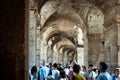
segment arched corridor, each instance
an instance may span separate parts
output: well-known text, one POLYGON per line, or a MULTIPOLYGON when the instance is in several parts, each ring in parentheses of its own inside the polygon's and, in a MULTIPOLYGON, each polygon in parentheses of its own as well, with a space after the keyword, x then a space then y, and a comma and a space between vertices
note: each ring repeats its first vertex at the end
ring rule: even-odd
MULTIPOLYGON (((112 15, 116 14, 111 12, 116 9, 110 8, 108 11, 105 7, 105 12, 101 5, 99 4, 98 6, 99 1, 94 3, 93 2, 84 0, 80 1, 76 0, 72 2, 73 1, 68 0, 64 1, 48 1, 46 0, 39 8, 39 3, 38 5, 36 1, 34 7, 35 5, 36 10, 35 14, 32 15, 32 11, 30 16, 35 16, 31 18, 30 19, 30 23, 35 20, 33 18, 37 19, 34 25, 35 26, 30 25, 31 27, 38 27, 38 33, 34 34, 30 34, 33 35, 35 40, 34 41, 34 46, 39 46, 37 50, 36 49, 35 47, 31 49, 33 49, 37 55, 34 54, 34 58, 35 58, 33 62, 31 61, 33 56, 33 52, 30 52, 29 57, 31 57, 29 61, 30 64, 29 67, 34 64, 38 65, 39 66, 40 61, 44 60, 48 63, 51 62, 55 63, 54 62, 66 64, 68 62, 75 59, 79 64, 83 65, 87 65, 91 63, 97 66, 98 62, 102 61, 106 61, 107 63, 111 64, 115 63, 113 67, 117 66, 118 64, 118 57, 117 59, 118 54, 117 47, 118 47, 117 42, 118 33, 116 32, 118 28, 115 28, 116 23, 110 24, 112 25, 106 25, 111 23, 107 20, 111 19, 110 20, 114 18, 107 17, 108 15, 112 15), (114 59, 110 59, 110 54, 112 58, 112 54, 113 55, 117 57, 114 59), (105 26, 114 26, 114 28, 109 28, 105 26), (114 35, 109 35, 112 31, 114 35), (110 52, 111 47, 115 47, 111 49, 113 50, 111 51, 110 52), (70 54, 71 55, 73 56, 71 58, 70 54), (81 42, 81 43, 78 42, 82 41, 81 42), (115 46, 110 46, 113 45, 115 46)), ((105 4, 105 6, 109 6, 109 4, 105 4)), ((32 31, 36 32, 36 29, 32 30, 32 31)), ((102 2, 99 3, 103 4, 102 2)), ((31 36, 30 39, 32 39, 31 36)))
MULTIPOLYGON (((21 0, 15 0, 11 1, 7 0, 2 0, 4 1, 0 1, 0 5, 3 10, 0 13, 2 15, 0 27, 1 39, 0 50, 1 48, 0 59, 0 63, 1 61, 0 68, 1 68, 0 73, 5 73, 10 75, 9 79, 22 80, 27 80, 28 76, 28 73, 32 66, 35 65, 39 67, 41 61, 45 61, 47 63, 51 63, 49 62, 55 63, 55 62, 63 64, 65 64, 72 60, 76 60, 80 65, 84 65, 88 66, 89 63, 93 63, 96 67, 100 61, 104 61, 108 63, 109 65, 109 70, 112 70, 111 71, 116 67, 120 67, 120 24, 119 26, 120 20, 120 1, 118 0, 21 0), (13 73, 14 71, 14 74, 10 74, 12 70, 12 68, 14 68, 13 73), (6 72, 6 67, 8 70, 9 66, 11 68, 7 71, 6 72), (7 62, 12 64, 6 64, 7 62), (7 3, 11 2, 11 4, 7 3), (25 76, 23 77, 20 76, 25 76)), ((3 74, 3 79, 5 80, 9 80, 6 78, 4 78, 5 74, 3 74)))

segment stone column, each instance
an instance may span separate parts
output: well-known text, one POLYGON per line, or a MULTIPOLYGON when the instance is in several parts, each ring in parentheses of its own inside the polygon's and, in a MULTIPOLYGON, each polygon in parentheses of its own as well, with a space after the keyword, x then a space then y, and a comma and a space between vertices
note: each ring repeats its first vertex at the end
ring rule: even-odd
POLYGON ((41 43, 41 34, 40 27, 41 29, 40 20, 41 19, 40 16, 38 9, 38 4, 36 0, 35 3, 34 3, 36 7, 35 6, 36 10, 35 14, 36 18, 36 65, 39 70, 40 62, 40 55, 41 45, 40 47, 41 43))
POLYGON ((64 53, 64 65, 66 65, 68 61, 68 54, 66 50, 64 53))
POLYGON ((28 38, 29 42, 29 68, 30 70, 32 66, 35 65, 35 60, 36 48, 35 50, 36 46, 36 24, 35 13, 33 12, 35 12, 32 8, 30 11, 29 25, 29 34, 28 32, 29 36, 29 40, 28 38))
POLYGON ((93 64, 97 66, 100 61, 103 61, 104 58, 102 57, 102 53, 101 53, 103 49, 102 48, 102 36, 101 38, 102 34, 98 33, 100 34, 89 34, 88 37, 88 64, 92 63, 93 64))
POLYGON ((77 59, 78 64, 83 65, 84 65, 84 48, 82 47, 78 47, 77 50, 77 57, 78 61, 77 59))
POLYGON ((55 44, 53 48, 53 63, 58 63, 58 54, 57 45, 55 44))
POLYGON ((63 61, 63 53, 59 53, 59 58, 58 63, 61 63, 62 65, 63 61))
POLYGON ((48 46, 47 57, 47 61, 48 63, 52 63, 52 56, 53 50, 49 47, 48 46))
POLYGON ((37 31, 36 34, 37 32, 36 43, 36 65, 39 69, 40 63, 40 61, 39 63, 40 59, 40 39, 41 41, 40 37, 41 39, 40 34, 40 27, 37 27, 37 31))
POLYGON ((44 41, 41 41, 41 45, 40 48, 41 46, 40 55, 40 62, 43 61, 45 61, 46 63, 47 59, 45 58, 47 58, 46 53, 47 55, 47 47, 48 49, 47 43, 46 45, 44 41))
POLYGON ((73 56, 73 61, 74 59, 77 63, 76 59, 77 57, 77 53, 74 53, 73 56))
POLYGON ((73 56, 72 57, 73 52, 70 52, 68 55, 68 60, 69 62, 73 60, 72 58, 73 56))
POLYGON ((116 7, 116 20, 118 28, 118 65, 120 68, 120 0, 118 0, 118 5, 116 7))
POLYGON ((63 48, 64 47, 60 48, 59 53, 59 58, 58 62, 62 64, 63 64, 63 48))
POLYGON ((86 35, 84 35, 84 65, 87 66, 88 66, 88 39, 86 35))
POLYGON ((53 43, 51 38, 48 42, 48 50, 47 54, 48 52, 47 61, 48 63, 52 63, 52 59, 53 51, 51 47, 52 43, 53 43))

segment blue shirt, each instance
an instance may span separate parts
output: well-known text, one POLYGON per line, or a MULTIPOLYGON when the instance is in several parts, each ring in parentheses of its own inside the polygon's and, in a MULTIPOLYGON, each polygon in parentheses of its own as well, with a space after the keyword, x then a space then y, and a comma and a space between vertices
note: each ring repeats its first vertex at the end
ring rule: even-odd
POLYGON ((99 74, 96 80, 112 80, 110 74, 107 72, 103 72, 99 74))
POLYGON ((115 74, 112 74, 111 77, 112 80, 116 80, 115 74))
POLYGON ((44 65, 41 69, 40 67, 40 80, 43 80, 43 74, 46 79, 47 80, 47 77, 49 73, 49 68, 45 66, 44 65))

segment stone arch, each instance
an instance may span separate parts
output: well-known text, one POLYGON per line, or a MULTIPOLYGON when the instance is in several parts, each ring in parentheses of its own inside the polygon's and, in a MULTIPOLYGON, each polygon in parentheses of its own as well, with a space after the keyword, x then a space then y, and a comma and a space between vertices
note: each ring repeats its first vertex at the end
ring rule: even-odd
MULTIPOLYGON (((42 33, 46 33, 47 30, 49 34, 50 33, 52 33, 53 34, 56 30, 56 33, 58 29, 56 28, 62 29, 60 28, 61 26, 60 22, 62 22, 62 20, 65 20, 73 23, 72 26, 77 26, 77 27, 82 29, 84 39, 83 37, 83 39, 86 46, 84 47, 89 50, 87 51, 85 53, 87 57, 87 52, 90 52, 88 51, 92 49, 90 47, 89 45, 91 44, 86 43, 91 40, 90 36, 93 36, 93 39, 95 34, 95 37, 97 33, 97 36, 102 37, 101 40, 103 39, 103 28, 104 30, 103 24, 103 20, 102 20, 104 17, 103 13, 96 6, 92 5, 86 8, 88 10, 85 12, 82 6, 80 11, 83 11, 83 14, 78 11, 77 13, 75 9, 67 4, 66 5, 64 4, 59 5, 59 2, 55 1, 49 1, 45 3, 41 9, 40 14, 42 16, 41 21, 41 31, 42 33), (101 20, 102 25, 98 20, 100 20, 101 18, 101 20), (94 24, 93 23, 94 21, 98 21, 94 24), (50 25, 55 25, 54 27, 50 25), (96 30, 101 29, 98 31, 96 30), (93 31, 94 29, 95 31, 95 32, 93 31), (46 15, 48 16, 43 16, 46 15), (43 14, 44 13, 46 14, 43 14), (99 18, 96 18, 97 17, 99 18), (49 28, 50 27, 52 28, 49 28)), ((63 32, 64 30, 59 31, 61 32, 61 31, 63 32)), ((67 35, 70 35, 68 32, 67 35)), ((59 32, 58 36, 60 34, 59 32)), ((74 34, 72 35, 77 35, 75 34, 74 34)), ((48 35, 47 33, 46 35, 48 35)))
POLYGON ((53 18, 50 18, 54 16, 54 18, 57 18, 61 15, 68 18, 71 18, 72 21, 73 19, 75 23, 79 28, 80 26, 83 32, 87 29, 86 28, 85 23, 83 21, 80 15, 77 13, 75 11, 72 7, 68 5, 63 5, 65 4, 62 5, 61 3, 62 6, 59 5, 60 3, 56 1, 48 1, 47 3, 46 1, 46 5, 45 3, 41 9, 40 14, 42 17, 44 17, 45 14, 46 15, 48 16, 45 16, 45 18, 41 18, 41 24, 42 28, 45 27, 46 23, 48 23, 48 21, 51 21, 49 20, 53 18), (55 17, 56 14, 57 17, 55 17), (47 6, 47 11, 46 9, 47 6))
POLYGON ((74 35, 73 35, 70 33, 58 30, 59 29, 55 29, 52 27, 50 27, 42 34, 44 38, 43 39, 45 42, 45 44, 48 44, 48 42, 52 37, 59 36, 59 38, 65 37, 69 39, 73 44, 75 44, 75 40, 74 35))
POLYGON ((63 49, 63 54, 67 49, 70 53, 72 51, 70 50, 75 51, 75 46, 68 44, 63 44, 59 46, 58 49, 59 51, 62 47, 63 49))
POLYGON ((50 38, 54 37, 55 39, 53 41, 53 45, 52 43, 51 48, 53 48, 55 44, 56 44, 60 41, 64 40, 68 40, 73 44, 75 45, 76 43, 74 38, 70 36, 66 35, 64 35, 65 33, 60 34, 58 33, 60 35, 57 35, 56 33, 51 36, 49 38, 47 42, 51 39, 50 38))
POLYGON ((41 24, 41 26, 42 28, 45 22, 49 17, 50 16, 55 12, 56 12, 56 10, 57 4, 56 6, 57 2, 55 1, 49 1, 47 2, 42 6, 40 11, 41 21, 40 20, 41 24), (47 9, 47 10, 46 11, 46 9, 47 9))
MULTIPOLYGON (((46 19, 42 18, 41 19, 42 23, 41 24, 41 32, 46 35, 46 37, 49 39, 46 41, 46 39, 43 40, 47 42, 45 43, 47 43, 48 40, 51 39, 51 38, 55 32, 58 36, 59 35, 62 33, 64 33, 64 35, 62 34, 62 36, 66 37, 73 42, 74 41, 76 41, 73 43, 77 46, 77 43, 74 43, 76 42, 77 42, 77 38, 77 34, 78 33, 74 34, 76 32, 74 32, 71 34, 71 33, 73 30, 70 32, 64 30, 66 29, 62 28, 61 30, 61 26, 62 27, 60 22, 62 22, 62 20, 65 20, 71 23, 73 28, 74 28, 75 28, 76 25, 76 31, 78 27, 79 28, 83 30, 82 31, 84 35, 83 37, 86 36, 87 31, 86 30, 86 26, 81 17, 78 13, 75 12, 73 8, 67 5, 66 7, 66 5, 58 6, 58 3, 53 1, 50 1, 49 4, 51 3, 53 3, 53 6, 55 6, 50 9, 51 10, 51 9, 55 8, 53 9, 55 10, 51 11, 50 14, 47 14, 49 11, 49 10, 47 10, 46 11, 47 17, 44 18, 46 19), (52 35, 52 36, 48 38, 47 35, 49 34, 49 36, 52 35), (60 30, 60 31, 57 29, 58 27, 60 30), (76 37, 72 37, 75 36, 76 36, 76 37), (71 36, 69 35, 73 35, 71 36)), ((47 7, 47 5, 46 4, 48 4, 48 3, 45 4, 43 5, 44 7, 41 7, 44 9, 45 6, 47 7)), ((45 16, 42 14, 41 14, 41 16, 45 16)), ((50 8, 52 6, 51 4, 50 8)), ((41 11, 42 13, 42 9, 41 11)), ((43 14, 44 12, 43 10, 43 14)), ((64 27, 66 26, 62 26, 64 27)), ((45 36, 43 37, 45 38, 45 36)))
POLYGON ((62 57, 59 58, 61 62, 62 59, 64 64, 66 64, 67 62, 69 62, 69 58, 70 58, 70 60, 73 60, 75 58, 71 56, 71 57, 69 57, 69 55, 71 52, 74 51, 74 54, 72 53, 72 55, 75 55, 75 51, 77 51, 75 49, 76 49, 74 44, 71 43, 68 44, 65 40, 64 43, 62 41, 57 43, 58 46, 58 53, 59 53, 59 55, 62 55, 62 57), (63 43, 61 44, 61 42, 63 43), (63 50, 61 51, 61 50, 63 50), (71 50, 73 50, 71 51, 71 50), (69 53, 68 53, 69 52, 69 53), (65 59, 66 58, 66 59, 65 59))

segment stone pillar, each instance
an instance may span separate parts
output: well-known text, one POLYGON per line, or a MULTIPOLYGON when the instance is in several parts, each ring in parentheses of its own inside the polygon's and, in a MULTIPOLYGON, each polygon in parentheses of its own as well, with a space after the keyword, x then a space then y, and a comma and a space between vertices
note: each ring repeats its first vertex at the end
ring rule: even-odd
POLYGON ((51 63, 52 62, 52 58, 51 60, 52 56, 51 58, 52 54, 52 51, 50 47, 48 45, 47 56, 47 63, 51 63))
POLYGON ((74 53, 73 56, 73 61, 74 59, 77 63, 76 59, 77 57, 77 53, 74 53))
POLYGON ((36 34, 37 32, 36 43, 36 65, 39 69, 40 63, 40 61, 39 63, 40 59, 40 39, 41 41, 40 37, 41 39, 40 34, 40 27, 37 27, 37 31, 36 34))
POLYGON ((64 65, 66 65, 68 61, 68 54, 66 50, 64 53, 64 65))
POLYGON ((47 61, 48 63, 52 63, 52 59, 53 51, 51 47, 52 43, 53 43, 51 38, 48 42, 48 46, 47 57, 47 61))
POLYGON ((78 47, 77 50, 77 57, 78 61, 77 59, 78 64, 83 65, 84 65, 84 48, 82 47, 78 47))
POLYGON ((47 62, 45 61, 47 61, 46 57, 47 59, 46 53, 47 55, 47 50, 48 46, 46 45, 44 41, 41 40, 41 44, 40 49, 41 47, 40 54, 40 62, 43 61, 47 62))
POLYGON ((104 61, 103 60, 102 54, 104 53, 101 53, 103 49, 102 48, 102 36, 101 38, 102 34, 89 34, 88 37, 88 63, 91 63, 97 66, 100 61, 104 61))
POLYGON ((58 54, 57 45, 55 44, 53 48, 53 63, 58 63, 58 54))
POLYGON ((87 66, 88 66, 88 39, 86 35, 84 33, 83 39, 84 37, 84 65, 87 66))
POLYGON ((49 46, 47 44, 46 49, 46 63, 48 63, 48 51, 49 53, 48 49, 49 51, 49 46))
POLYGON ((62 64, 63 64, 63 46, 59 51, 59 58, 58 62, 62 64))
POLYGON ((31 9, 30 12, 29 25, 29 40, 28 38, 29 42, 29 68, 30 70, 32 66, 35 65, 35 58, 36 54, 35 56, 36 52, 36 48, 35 50, 36 46, 36 23, 35 14, 33 9, 31 9))
POLYGON ((115 10, 116 14, 116 20, 118 28, 118 65, 120 68, 120 0, 118 0, 118 5, 116 5, 116 12, 115 10))
POLYGON ((73 60, 73 58, 72 57, 74 56, 72 56, 74 51, 72 53, 71 51, 68 55, 68 60, 69 62, 73 60))
POLYGON ((40 28, 41 28, 40 21, 40 16, 38 12, 38 6, 37 2, 35 2, 36 8, 35 17, 36 15, 36 65, 39 70, 40 62, 40 55, 41 45, 40 47, 41 43, 41 39, 42 41, 41 37, 41 33, 40 28))

